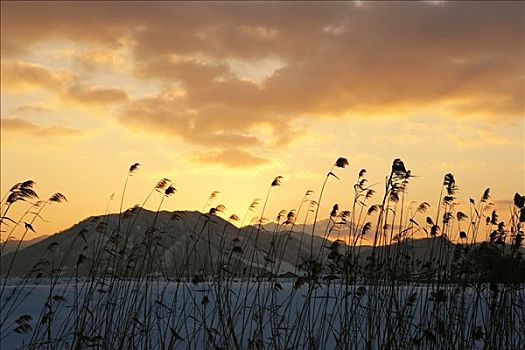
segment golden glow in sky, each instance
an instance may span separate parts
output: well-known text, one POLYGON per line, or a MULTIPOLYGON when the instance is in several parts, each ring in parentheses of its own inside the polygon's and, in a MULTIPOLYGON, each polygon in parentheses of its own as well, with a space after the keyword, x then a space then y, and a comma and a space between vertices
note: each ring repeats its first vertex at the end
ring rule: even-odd
MULTIPOLYGON (((215 203, 225 205, 229 214, 243 215, 254 198, 263 198, 273 177, 283 175, 283 185, 272 193, 266 216, 273 219, 281 209, 297 208, 306 189, 317 192, 335 159, 347 156, 351 167, 337 170, 341 180, 328 183, 321 213, 328 214, 334 202, 344 209, 352 204, 352 186, 360 169, 367 168, 369 180, 380 193, 392 160, 400 157, 416 176, 409 188, 410 200, 436 203, 444 173, 454 172, 460 190, 458 201, 468 202, 469 197, 478 198, 486 187, 491 187, 496 206, 505 212, 515 191, 524 193, 525 135, 525 4, 518 2, 357 2, 185 3, 165 2, 1 2, 1 195, 15 183, 29 179, 37 181, 36 191, 44 198, 59 190, 70 200, 68 204, 45 209, 46 222, 36 222, 37 234, 50 234, 104 211, 110 194, 117 193, 110 209, 116 212, 128 166, 137 161, 142 165, 129 184, 124 207, 140 204, 160 177, 170 178, 179 191, 165 202, 164 209, 200 210, 213 190, 221 191, 215 203)), ((148 207, 156 208, 161 197, 152 199, 148 207)))

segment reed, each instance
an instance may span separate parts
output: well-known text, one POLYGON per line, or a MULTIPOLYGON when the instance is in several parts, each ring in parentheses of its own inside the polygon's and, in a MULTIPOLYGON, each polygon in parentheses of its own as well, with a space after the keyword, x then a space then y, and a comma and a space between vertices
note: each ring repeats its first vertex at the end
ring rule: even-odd
POLYGON ((39 202, 32 180, 16 184, 2 199, 2 228, 10 237, 17 235, 19 241, 14 251, 1 254, 2 284, 0 299, 0 343, 7 348, 14 346, 26 349, 90 348, 113 349, 235 349, 298 348, 321 349, 518 349, 524 343, 525 263, 523 256, 523 224, 525 220, 525 196, 516 193, 508 222, 502 222, 490 202, 490 189, 485 190, 478 202, 470 199, 468 212, 457 211, 458 186, 453 174, 445 174, 434 216, 428 202, 408 203, 407 191, 414 176, 401 159, 394 160, 381 197, 375 202, 376 189, 366 181, 366 169, 358 171, 351 207, 347 210, 334 204, 326 213, 321 205, 329 177, 340 178, 333 171, 351 166, 347 159, 340 157, 324 178, 316 201, 310 200, 313 192, 308 189, 295 208, 284 209, 273 215, 268 210, 272 191, 283 186, 283 177, 277 176, 266 190, 264 201, 256 200, 249 205, 242 219, 222 204, 213 204, 220 192, 215 191, 206 199, 202 212, 166 212, 162 207, 176 192, 169 179, 161 179, 146 196, 142 204, 124 209, 124 197, 131 188, 130 176, 137 174, 138 162, 128 168, 117 214, 110 214, 110 199, 103 215, 83 221, 74 228, 20 251, 21 241, 30 230, 38 231, 37 219, 43 219, 43 209, 49 204, 66 202, 66 197, 59 193, 39 202), (21 218, 10 218, 12 205, 27 205, 21 218), (35 262, 28 272, 22 268, 24 260, 35 262), (145 205, 153 201, 157 202, 155 211, 145 210, 145 205), (266 216, 277 218, 268 223, 266 216))

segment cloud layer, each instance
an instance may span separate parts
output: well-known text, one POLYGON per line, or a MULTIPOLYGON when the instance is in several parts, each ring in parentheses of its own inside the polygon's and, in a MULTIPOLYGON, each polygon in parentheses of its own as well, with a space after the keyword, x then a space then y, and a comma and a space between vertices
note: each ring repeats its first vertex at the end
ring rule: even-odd
POLYGON ((252 153, 259 147, 284 147, 299 134, 297 120, 348 117, 360 118, 415 114, 438 110, 452 118, 477 117, 485 124, 518 121, 523 118, 525 93, 524 4, 518 2, 370 3, 148 3, 143 2, 57 3, 4 3, 2 7, 2 54, 7 62, 3 70, 3 87, 14 89, 41 88, 56 92, 63 100, 90 105, 117 107, 115 116, 124 126, 175 137, 195 146, 214 148, 196 156, 200 161, 245 166, 261 164, 265 161, 252 153), (47 68, 40 63, 31 62, 31 54, 37 46, 69 41, 78 51, 74 66, 68 71, 47 68), (132 78, 158 85, 158 90, 147 94, 132 94, 118 83, 103 86, 83 80, 82 72, 113 71, 125 65, 132 78))
POLYGON ((20 118, 1 118, 1 124, 2 132, 6 132, 10 134, 25 136, 31 136, 51 138, 74 137, 82 136, 82 131, 77 129, 53 124, 52 125, 42 126, 20 118))

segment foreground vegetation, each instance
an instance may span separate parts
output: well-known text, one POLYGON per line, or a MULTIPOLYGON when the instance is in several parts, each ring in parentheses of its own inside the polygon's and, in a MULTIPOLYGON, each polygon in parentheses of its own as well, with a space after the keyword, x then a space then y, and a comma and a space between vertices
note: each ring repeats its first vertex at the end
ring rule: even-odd
POLYGON ((39 200, 32 181, 17 184, 2 198, 2 235, 9 243, 17 228, 24 226, 14 251, 4 254, 2 245, 0 304, 0 343, 10 347, 38 348, 165 349, 177 348, 228 349, 264 348, 291 349, 300 348, 387 349, 519 349, 525 342, 525 263, 523 257, 523 223, 525 219, 525 196, 516 193, 509 223, 501 222, 490 202, 490 189, 485 190, 479 200, 470 199, 468 214, 456 210, 457 185, 453 174, 445 174, 439 204, 432 215, 428 202, 407 207, 405 195, 412 176, 400 159, 394 160, 380 199, 366 181, 366 170, 359 171, 355 185, 353 207, 345 211, 334 205, 327 221, 318 219, 329 213, 320 213, 324 189, 340 176, 337 171, 348 166, 346 158, 338 158, 327 173, 317 197, 308 190, 296 209, 279 212, 274 223, 266 223, 266 208, 273 190, 282 184, 282 177, 277 177, 269 184, 264 201, 253 201, 243 218, 233 214, 226 218, 225 205, 212 205, 218 193, 214 191, 205 203, 202 214, 167 213, 162 211, 162 204, 177 191, 167 179, 159 180, 141 205, 124 210, 123 205, 130 177, 138 171, 139 163, 133 164, 128 171, 121 196, 119 214, 97 217, 84 221, 81 228, 45 240, 46 250, 20 250, 21 242, 48 205, 67 201, 64 195, 57 193, 45 201, 39 200), (10 217, 11 206, 29 202, 29 207, 19 220, 10 217), (158 207, 146 224, 140 218, 149 214, 143 207, 160 195, 158 207), (18 259, 32 262, 29 271, 20 269, 18 259), (323 238, 314 235, 323 224, 323 238))

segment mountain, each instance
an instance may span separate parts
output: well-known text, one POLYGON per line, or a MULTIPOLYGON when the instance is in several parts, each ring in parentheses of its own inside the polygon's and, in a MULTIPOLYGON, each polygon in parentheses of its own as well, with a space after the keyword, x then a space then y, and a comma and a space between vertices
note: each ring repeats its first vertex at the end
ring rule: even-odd
POLYGON ((4 255, 12 252, 16 250, 19 243, 20 245, 19 250, 21 250, 29 246, 39 242, 49 237, 49 235, 42 235, 35 238, 28 240, 19 241, 17 240, 11 240, 3 243, 2 251, 2 255, 4 255))
MULTIPOLYGON (((315 235, 323 237, 326 235, 327 228, 332 227, 333 223, 331 219, 325 218, 327 219, 321 219, 317 221, 314 232, 315 235)), ((313 225, 312 223, 303 223, 298 221, 293 227, 287 226, 286 227, 287 230, 291 230, 299 233, 304 232, 310 234, 312 233, 313 225)), ((279 227, 275 221, 271 221, 264 224, 263 227, 269 231, 274 231, 279 227)))
POLYGON ((123 214, 119 222, 119 214, 112 214, 88 218, 69 228, 21 250, 17 253, 13 263, 14 253, 4 254, 0 260, 0 274, 5 275, 10 269, 10 276, 38 275, 58 271, 63 275, 116 272, 133 275, 139 272, 162 273, 167 275, 190 276, 198 273, 208 274, 222 268, 225 272, 230 271, 246 274, 257 274, 264 271, 279 273, 293 271, 297 261, 309 256, 310 243, 315 252, 319 251, 322 244, 331 244, 316 236, 301 243, 301 234, 294 232, 282 233, 275 235, 263 227, 249 226, 240 229, 216 215, 203 214, 195 211, 156 212, 135 208, 123 214))
MULTIPOLYGON (((135 277, 149 275, 161 275, 175 277, 189 277, 226 274, 245 276, 258 276, 268 274, 300 273, 296 267, 313 257, 323 262, 327 274, 327 266, 341 260, 346 251, 354 258, 351 263, 362 267, 368 265, 372 254, 389 268, 398 269, 412 275, 423 270, 429 262, 439 261, 450 266, 457 255, 458 246, 443 238, 406 239, 399 243, 374 248, 368 245, 351 247, 340 241, 334 242, 304 231, 295 232, 303 225, 296 225, 291 232, 289 226, 280 226, 270 223, 260 226, 237 227, 217 214, 204 214, 196 211, 154 212, 138 208, 132 208, 121 215, 113 214, 91 217, 82 221, 68 229, 48 237, 19 250, 16 255, 12 252, 0 256, 0 274, 13 276, 82 275, 96 275, 111 274, 118 276, 135 277)), ((339 234, 335 231, 330 234, 330 239, 337 239, 339 234)), ((327 222, 320 222, 319 226, 326 226, 327 222)), ((503 246, 502 250, 509 250, 510 246, 503 246)), ((433 268, 444 269, 444 264, 433 268)), ((488 255, 498 252, 487 250, 488 255)))

